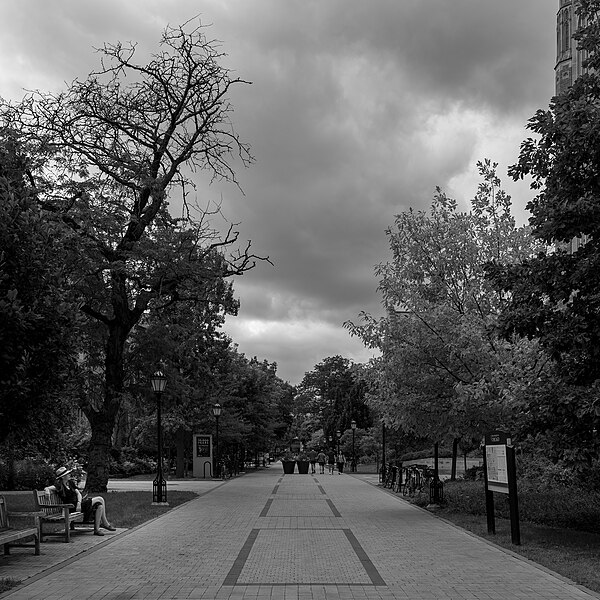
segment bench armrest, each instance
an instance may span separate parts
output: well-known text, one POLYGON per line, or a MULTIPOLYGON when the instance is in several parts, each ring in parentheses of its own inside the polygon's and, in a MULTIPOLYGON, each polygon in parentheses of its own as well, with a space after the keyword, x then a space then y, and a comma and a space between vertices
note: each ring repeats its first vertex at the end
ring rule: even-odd
POLYGON ((71 504, 44 504, 39 506, 42 508, 75 508, 75 505, 71 504))

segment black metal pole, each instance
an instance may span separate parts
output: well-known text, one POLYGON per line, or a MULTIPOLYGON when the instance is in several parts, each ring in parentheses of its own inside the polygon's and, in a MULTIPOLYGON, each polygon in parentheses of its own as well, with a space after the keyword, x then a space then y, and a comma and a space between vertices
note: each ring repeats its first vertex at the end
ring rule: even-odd
POLYGON ((438 486, 439 478, 439 446, 438 442, 434 442, 434 477, 433 504, 439 504, 440 500, 439 495, 439 484, 438 486))
POLYGON ((216 422, 216 432, 215 455, 215 476, 218 477, 220 476, 220 472, 219 449, 219 415, 215 416, 216 422))
POLYGON ((485 493, 486 509, 487 531, 491 534, 495 534, 495 509, 493 492, 488 487, 487 463, 486 454, 486 448, 484 445, 483 450, 483 459, 484 477, 485 493))
POLYGON ((352 467, 351 471, 356 472, 356 466, 355 445, 355 429, 352 429, 352 467))
POLYGON ((382 465, 381 469, 382 475, 382 482, 385 482, 386 476, 386 430, 385 423, 382 423, 382 465))
POLYGON ((156 392, 157 400, 157 444, 158 448, 157 475, 153 485, 153 503, 159 504, 163 504, 167 503, 167 493, 166 482, 163 476, 163 458, 162 435, 162 417, 161 394, 160 392, 156 392))
POLYGON ((521 545, 518 502, 516 468, 516 460, 514 447, 508 446, 506 447, 507 459, 507 469, 509 492, 509 502, 511 533, 511 540, 514 545, 521 545))

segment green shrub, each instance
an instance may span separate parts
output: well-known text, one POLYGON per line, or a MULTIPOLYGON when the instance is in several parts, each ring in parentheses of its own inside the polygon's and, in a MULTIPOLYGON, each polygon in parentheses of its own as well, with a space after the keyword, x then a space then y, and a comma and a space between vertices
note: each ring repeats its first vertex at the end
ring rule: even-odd
POLYGON ((156 461, 145 456, 139 455, 136 449, 131 447, 123 447, 120 452, 116 451, 112 453, 109 465, 109 471, 111 476, 116 477, 131 477, 136 475, 149 474, 156 472, 157 465, 156 461))
MULTIPOLYGON (((403 454, 398 458, 400 462, 423 459, 433 457, 434 453, 433 447, 418 451, 410 452, 403 454)), ((452 458, 452 451, 449 449, 444 449, 440 448, 438 454, 439 458, 452 458)))
MULTIPOLYGON (((519 514, 522 520, 553 527, 560 527, 600 533, 600 492, 587 490, 578 487, 570 487, 548 486, 543 482, 530 479, 521 479, 518 483, 519 514)), ((449 511, 480 515, 486 514, 484 486, 483 481, 458 481, 445 483, 444 492, 446 507, 449 511)), ((494 493, 495 512, 498 517, 509 518, 508 496, 504 494, 494 493)))
POLYGON ((462 477, 465 480, 476 481, 484 479, 484 473, 483 466, 474 466, 467 469, 464 473, 462 477))
POLYGON ((42 489, 46 486, 52 484, 55 478, 54 468, 42 459, 29 458, 15 461, 14 466, 14 484, 10 486, 9 479, 9 470, 6 462, 0 462, 0 489, 7 489, 11 488, 17 490, 42 489))

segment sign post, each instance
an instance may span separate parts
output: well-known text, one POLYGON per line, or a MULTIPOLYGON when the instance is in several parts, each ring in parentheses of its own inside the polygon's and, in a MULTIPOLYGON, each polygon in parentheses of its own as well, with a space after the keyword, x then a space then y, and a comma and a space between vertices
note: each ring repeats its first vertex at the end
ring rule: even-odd
POLYGON ((515 451, 510 437, 504 432, 493 432, 485 435, 484 458, 484 469, 487 523, 488 533, 495 533, 494 492, 508 495, 510 511, 511 531, 511 539, 513 544, 520 545, 520 533, 516 473, 516 466, 515 451))

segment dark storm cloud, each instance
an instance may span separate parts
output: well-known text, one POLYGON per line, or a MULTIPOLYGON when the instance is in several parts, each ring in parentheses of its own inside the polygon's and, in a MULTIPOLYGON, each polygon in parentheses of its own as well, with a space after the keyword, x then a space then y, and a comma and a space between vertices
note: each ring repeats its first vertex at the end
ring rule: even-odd
POLYGON ((0 44, 1 97, 17 97, 19 87, 59 87, 61 81, 84 76, 97 64, 90 47, 113 41, 139 41, 141 54, 154 50, 165 24, 179 25, 199 13, 209 37, 221 40, 227 66, 252 85, 238 85, 232 93, 234 127, 251 146, 257 162, 249 169, 237 170, 244 196, 234 185, 213 184, 198 178, 199 203, 221 200, 226 218, 240 224, 241 239, 252 239, 256 252, 269 255, 275 266, 262 264, 234 284, 242 303, 240 315, 226 326, 244 353, 278 361, 281 376, 295 382, 325 356, 340 354, 363 360, 367 355, 340 325, 356 317, 360 309, 379 311, 373 266, 388 257, 385 228, 393 223, 394 215, 408 207, 427 208, 437 185, 448 188, 464 206, 475 192, 472 176, 477 159, 515 160, 526 121, 552 94, 556 2, 549 0, 198 0, 60 1, 22 0, 5 3, 5 17, 0 44))

